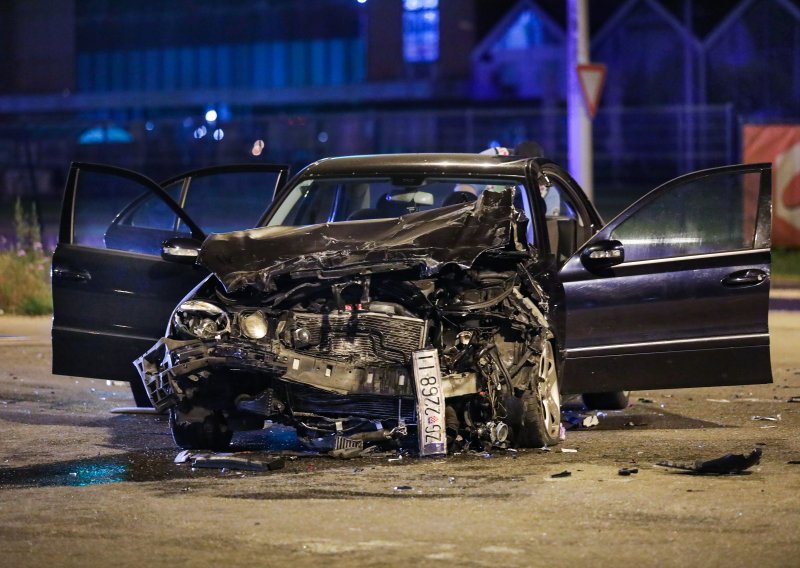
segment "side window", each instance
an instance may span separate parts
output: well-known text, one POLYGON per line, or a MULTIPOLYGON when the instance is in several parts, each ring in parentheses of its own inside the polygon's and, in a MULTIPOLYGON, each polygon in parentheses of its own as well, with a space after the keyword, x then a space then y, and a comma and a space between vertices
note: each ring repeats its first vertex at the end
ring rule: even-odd
POLYGON ((85 246, 159 255, 162 241, 174 234, 175 214, 145 186, 133 180, 117 175, 81 170, 78 177, 74 204, 73 243, 85 246))
POLYGON ((217 233, 248 229, 255 227, 264 212, 271 203, 279 175, 277 172, 226 172, 192 178, 183 202, 179 202, 188 215, 206 233, 217 233))
POLYGON ((666 189, 613 230, 610 237, 623 243, 626 260, 635 261, 748 249, 753 247, 756 227, 757 193, 745 191, 747 187, 757 187, 761 174, 757 172, 724 172, 693 179, 666 189))
MULTIPOLYGON (((163 201, 150 192, 146 192, 120 216, 119 223, 133 227, 167 230, 177 230, 178 217, 163 201)), ((168 188, 167 193, 177 202, 180 197, 180 187, 168 188)), ((188 229, 184 228, 182 232, 189 233, 188 229)))
POLYGON ((551 253, 556 255, 558 265, 563 264, 577 249, 584 242, 591 236, 591 229, 585 219, 580 215, 579 210, 571 196, 564 188, 562 181, 549 175, 550 185, 541 185, 539 189, 545 204, 545 219, 550 243, 551 253))

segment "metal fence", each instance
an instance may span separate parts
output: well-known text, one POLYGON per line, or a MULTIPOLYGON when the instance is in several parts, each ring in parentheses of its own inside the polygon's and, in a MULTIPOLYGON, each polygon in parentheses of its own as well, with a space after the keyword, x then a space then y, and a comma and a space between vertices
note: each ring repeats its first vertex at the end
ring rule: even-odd
MULTIPOLYGON (((130 135, 130 142, 80 143, 92 129, 99 129, 100 136, 110 124, 84 120, 57 121, 42 119, 15 126, 0 126, 0 203, 4 212, 17 196, 38 202, 43 215, 45 237, 55 235, 54 224, 68 164, 74 160, 108 163, 140 171, 157 179, 191 168, 215 164, 258 161, 290 163, 295 170, 321 157, 365 153, 414 152, 477 152, 493 144, 513 146, 525 139, 537 140, 551 158, 566 164, 566 114, 563 109, 485 108, 388 111, 306 112, 242 116, 208 125, 200 116, 117 121, 112 124, 130 135), (251 151, 256 140, 264 141, 263 152, 255 158, 251 151)), ((595 196, 602 211, 609 215, 658 184, 688 171, 737 162, 740 154, 738 121, 731 106, 602 108, 594 121, 595 196)), ((8 233, 7 216, 0 215, 0 231, 8 233)))

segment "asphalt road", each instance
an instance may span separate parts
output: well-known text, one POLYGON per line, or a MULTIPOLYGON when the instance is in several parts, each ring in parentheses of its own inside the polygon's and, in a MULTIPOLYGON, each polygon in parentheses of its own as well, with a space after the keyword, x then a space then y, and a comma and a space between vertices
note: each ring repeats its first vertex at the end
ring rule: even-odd
MULTIPOLYGON (((630 408, 602 416, 598 428, 569 432, 561 447, 578 452, 534 451, 463 455, 440 459, 390 461, 386 456, 343 461, 317 455, 286 460, 284 469, 261 473, 196 469, 172 463, 176 452, 164 417, 110 414, 112 408, 132 404, 127 388, 87 379, 55 377, 50 374, 49 321, 45 318, 0 318, 0 566, 395 566, 413 564, 424 566, 798 566, 800 559, 800 463, 800 422, 800 404, 788 400, 800 394, 800 312, 775 311, 771 314, 774 384, 758 386, 633 393, 630 408), (747 453, 757 447, 763 450, 762 462, 741 476, 693 476, 655 466, 661 460, 690 463, 731 453, 747 453), (620 476, 619 468, 638 468, 636 475, 620 476), (752 420, 755 415, 776 420, 752 420), (552 477, 567 470, 569 477, 552 477)), ((253 459, 292 445, 291 432, 274 429, 234 439, 236 449, 253 459)))

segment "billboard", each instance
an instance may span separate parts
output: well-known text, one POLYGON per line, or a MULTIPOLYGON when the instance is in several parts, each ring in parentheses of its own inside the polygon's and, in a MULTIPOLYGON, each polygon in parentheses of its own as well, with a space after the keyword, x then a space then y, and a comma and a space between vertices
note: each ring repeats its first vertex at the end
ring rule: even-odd
POLYGON ((764 162, 773 162, 773 217, 772 246, 800 248, 800 124, 748 125, 743 128, 743 159, 745 163, 764 162))

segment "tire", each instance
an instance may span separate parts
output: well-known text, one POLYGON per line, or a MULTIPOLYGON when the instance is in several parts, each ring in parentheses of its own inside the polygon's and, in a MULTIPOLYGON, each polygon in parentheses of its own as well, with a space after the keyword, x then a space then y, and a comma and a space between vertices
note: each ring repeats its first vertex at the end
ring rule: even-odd
POLYGON ((220 451, 228 449, 233 433, 227 426, 225 419, 217 413, 210 413, 201 421, 188 420, 186 415, 173 408, 169 414, 169 423, 174 442, 182 449, 202 449, 220 451))
POLYGON ((513 425, 516 432, 516 442, 519 447, 537 448, 557 444, 560 440, 561 417, 560 410, 560 395, 556 361, 552 344, 547 341, 535 371, 535 381, 534 388, 523 392, 520 398, 521 406, 521 419, 513 425))
POLYGON ((630 391, 613 391, 615 392, 593 393, 586 393, 582 395, 584 405, 590 410, 620 410, 625 409, 628 405, 630 391))
POLYGON ((147 393, 145 388, 140 379, 136 379, 130 382, 131 391, 135 402, 136 406, 140 408, 152 408, 152 404, 147 393))

